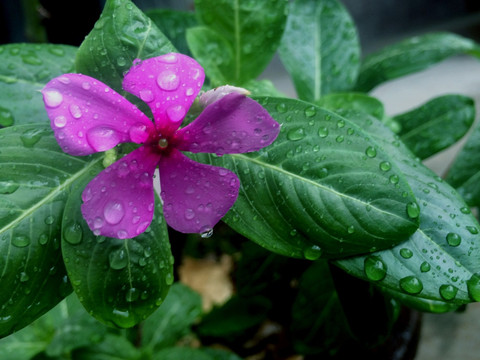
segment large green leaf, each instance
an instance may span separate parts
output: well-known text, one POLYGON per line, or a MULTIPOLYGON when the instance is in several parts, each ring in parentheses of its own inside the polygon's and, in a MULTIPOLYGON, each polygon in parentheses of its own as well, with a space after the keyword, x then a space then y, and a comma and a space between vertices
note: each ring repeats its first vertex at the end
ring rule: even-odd
MULTIPOLYGON (((92 176, 91 172, 83 177, 72 191, 65 207, 62 228, 62 252, 69 278, 78 297, 90 314, 106 324, 125 328, 133 326, 148 317, 163 301, 173 281, 173 262, 166 225, 163 219, 160 202, 157 197, 154 218, 151 225, 145 232, 132 239, 118 239, 95 236, 86 223, 80 211, 81 193, 92 176)), ((102 169, 100 165, 95 168, 95 173, 102 169)))
POLYGON ((464 146, 454 161, 446 177, 446 181, 456 188, 470 206, 480 206, 480 124, 477 124, 471 134, 464 146))
POLYGON ((378 51, 367 56, 362 63, 356 87, 356 89, 365 92, 386 81, 423 70, 451 56, 465 53, 480 56, 480 49, 474 41, 451 33, 433 33, 409 38, 400 42, 386 47, 378 51))
POLYGON ((341 93, 333 93, 323 96, 314 103, 323 108, 336 112, 338 111, 353 110, 369 114, 379 119, 383 119, 385 115, 385 111, 384 106, 381 101, 376 98, 363 93, 355 92, 345 92, 341 93))
POLYGON ((134 59, 144 59, 176 51, 174 47, 166 37, 146 15, 142 12, 129 0, 108 0, 101 16, 90 33, 85 39, 78 50, 75 62, 77 72, 89 75, 107 84, 118 92, 123 93, 121 84, 124 72, 130 68, 134 59))
POLYGON ((173 346, 183 336, 189 333, 191 327, 194 322, 200 315, 202 311, 202 300, 199 294, 198 294, 185 285, 176 282, 171 288, 162 306, 151 315, 142 325, 142 348, 146 351, 153 353, 162 348, 173 346))
POLYGON ((349 118, 354 119, 374 138, 386 149, 407 179, 416 197, 420 212, 420 227, 407 241, 391 249, 378 252, 371 255, 355 257, 338 261, 338 265, 353 275, 376 283, 384 291, 410 306, 426 311, 442 312, 454 309, 463 304, 480 300, 480 281, 476 274, 480 271, 480 264, 478 260, 480 256, 479 233, 480 226, 459 194, 445 182, 422 164, 416 158, 388 129, 375 119, 371 118, 364 114, 349 114, 349 118))
POLYGON ((10 44, 0 46, 0 127, 33 123, 49 123, 40 91, 51 78, 65 73, 72 72, 76 48, 71 46, 47 44, 10 44))
POLYGON ((168 38, 179 52, 188 55, 190 55, 186 39, 186 30, 191 27, 198 25, 195 15, 196 14, 192 12, 171 10, 172 9, 155 9, 144 12, 168 38))
POLYGON ((279 49, 281 59, 292 78, 299 98, 308 101, 316 101, 322 96, 331 92, 350 90, 354 86, 360 66, 360 48, 358 36, 352 19, 343 6, 336 0, 298 0, 291 3, 286 29, 279 49))
POLYGON ((280 135, 272 145, 255 153, 218 156, 207 154, 197 154, 196 159, 233 170, 239 177, 242 185, 238 199, 224 219, 234 230, 274 252, 289 256, 312 259, 323 257, 337 257, 368 252, 390 247, 403 241, 417 228, 418 214, 409 210, 416 207, 415 199, 403 175, 378 144, 353 123, 333 113, 298 100, 278 98, 263 98, 259 101, 281 125, 280 135))
POLYGON ((460 95, 445 95, 431 100, 419 107, 403 114, 398 115, 393 118, 400 126, 400 130, 398 133, 401 139, 413 153, 422 159, 426 158, 456 143, 461 137, 465 135, 474 121, 475 117, 475 108, 473 99, 460 95))
POLYGON ((0 266, 1 270, 0 281, 1 288, 9 290, 0 292, 0 336, 4 336, 28 324, 55 305, 71 291, 64 268, 60 250, 60 234, 63 210, 71 187, 79 178, 88 173, 101 160, 88 157, 76 158, 63 153, 57 144, 49 125, 32 124, 11 127, 0 130, 0 202, 0 266))
POLYGON ((194 6, 200 23, 210 30, 203 30, 187 30, 187 41, 191 50, 195 57, 205 68, 206 74, 211 78, 213 85, 220 85, 219 81, 225 81, 234 85, 241 85, 245 82, 256 78, 270 62, 279 44, 286 21, 285 11, 287 2, 283 0, 273 1, 248 1, 228 0, 219 2, 215 0, 197 0, 194 6), (221 77, 217 77, 217 73, 212 72, 211 64, 222 64, 221 71, 221 77), (218 50, 209 52, 204 47, 218 50), (204 34, 208 36, 205 40, 200 37, 204 34))
POLYGON ((127 339, 122 336, 108 333, 100 343, 76 350, 73 357, 76 360, 142 360, 146 358, 142 356, 142 352, 138 349, 127 339))

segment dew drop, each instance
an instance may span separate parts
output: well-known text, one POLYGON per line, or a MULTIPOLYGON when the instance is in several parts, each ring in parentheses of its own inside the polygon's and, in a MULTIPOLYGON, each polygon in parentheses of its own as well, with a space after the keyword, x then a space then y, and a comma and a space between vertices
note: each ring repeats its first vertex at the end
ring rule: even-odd
POLYGON ((467 281, 467 287, 469 295, 474 301, 480 301, 480 276, 476 274, 473 274, 471 278, 467 281))
POLYGON ((47 234, 43 233, 39 236, 38 241, 40 245, 45 245, 47 244, 49 239, 47 234))
POLYGON ((425 273, 426 272, 430 271, 431 267, 429 263, 425 261, 421 264, 420 268, 421 272, 425 273))
POLYGON ((172 122, 176 123, 180 122, 184 119, 186 112, 186 108, 181 105, 174 105, 169 107, 168 107, 166 111, 168 117, 172 122))
POLYGON ((318 131, 318 133, 319 137, 324 138, 328 136, 329 132, 327 128, 325 127, 320 127, 318 131))
POLYGON ((53 89, 48 89, 50 90, 43 91, 44 103, 45 101, 46 106, 51 108, 55 108, 61 105, 63 101, 63 97, 61 93, 57 90, 53 89))
POLYGON ((412 257, 413 256, 413 252, 409 249, 405 248, 403 248, 400 250, 400 254, 404 259, 408 259, 412 257))
POLYGON ((380 169, 385 172, 389 171, 391 168, 391 163, 387 161, 384 161, 379 164, 380 169))
POLYGON ((69 107, 70 114, 76 119, 78 119, 82 117, 82 112, 79 106, 75 104, 71 104, 69 107))
POLYGON ((189 208, 185 210, 184 215, 186 220, 191 220, 195 218, 195 212, 191 209, 189 208))
POLYGON ((170 70, 165 70, 159 74, 157 78, 157 83, 159 87, 163 90, 169 91, 173 91, 177 89, 179 85, 180 80, 176 73, 170 70))
POLYGON ((320 258, 322 254, 322 250, 318 245, 314 245, 310 247, 305 249, 304 251, 304 255, 305 259, 314 261, 320 258))
POLYGON ((342 143, 344 140, 344 136, 342 135, 340 135, 336 137, 336 142, 338 143, 342 143))
POLYGON ((11 111, 4 108, 0 107, 0 126, 8 127, 9 126, 13 125, 14 121, 14 117, 11 111))
POLYGON ((304 112, 305 115, 308 119, 308 117, 312 117, 316 115, 316 111, 315 107, 311 106, 309 107, 307 107, 304 112))
POLYGON ((367 148, 365 152, 368 157, 372 158, 376 157, 377 153, 376 149, 373 147, 371 146, 367 148))
POLYGON ((285 113, 287 110, 287 105, 284 103, 280 103, 276 105, 276 108, 277 112, 281 113, 285 113))
POLYGON ((339 119, 341 120, 338 120, 337 125, 338 128, 342 128, 345 127, 345 121, 343 119, 339 119))
POLYGON ((79 244, 82 241, 83 233, 81 225, 75 222, 76 223, 72 223, 65 227, 63 234, 64 239, 69 243, 73 245, 79 244))
POLYGON ((85 90, 89 90, 91 88, 91 84, 87 81, 86 81, 82 83, 82 88, 85 90))
POLYGON ((139 291, 135 288, 129 288, 126 293, 125 298, 127 302, 132 302, 136 301, 139 297, 139 291))
POLYGON ((412 295, 419 294, 423 289, 423 285, 421 281, 417 278, 414 276, 408 276, 401 279, 400 278, 399 284, 401 289, 405 292, 412 295))
POLYGON ((20 275, 20 282, 27 282, 29 279, 29 277, 27 273, 25 272, 21 272, 20 275))
POLYGON ((392 175, 389 178, 390 183, 396 185, 394 184, 398 184, 399 180, 399 179, 398 175, 394 175, 396 174, 392 175))
POLYGON ((124 249, 119 249, 112 251, 109 255, 109 263, 111 268, 115 270, 120 270, 124 268, 128 265, 128 257, 124 249))
POLYGON ((0 181, 0 194, 12 194, 19 188, 19 184, 13 182, 7 181, 0 181))
POLYGON ((58 128, 64 128, 67 123, 67 118, 65 116, 61 115, 54 117, 54 125, 58 128))
POLYGON ((420 209, 417 203, 413 202, 409 202, 411 203, 407 204, 407 214, 410 218, 415 219, 419 217, 420 213, 420 209))
POLYGON ((155 97, 152 91, 148 89, 143 89, 139 91, 139 95, 141 99, 142 100, 148 103, 153 101, 155 98, 155 97))
POLYGON ((479 231, 477 227, 473 226, 466 226, 466 229, 473 235, 475 235, 479 233, 479 231))
POLYGON ((165 281, 166 285, 172 285, 174 280, 173 274, 171 273, 167 273, 165 277, 165 281))
POLYGON ((464 207, 460 208, 460 211, 464 214, 469 214, 471 212, 469 208, 467 207, 464 207))
POLYGON ((37 129, 32 129, 25 131, 20 137, 20 138, 24 146, 30 148, 34 146, 41 138, 43 134, 42 134, 41 130, 37 129))
POLYGON ((364 271, 369 280, 374 281, 379 281, 383 280, 386 276, 387 271, 387 267, 385 263, 378 257, 373 255, 365 258, 364 263, 364 271))
POLYGON ((200 235, 202 238, 210 238, 213 234, 213 229, 211 228, 207 228, 207 229, 203 231, 200 235))
POLYGON ((118 133, 114 130, 108 127, 101 126, 90 129, 86 134, 87 140, 90 145, 95 151, 100 152, 108 150, 112 148, 117 145, 120 141, 120 137, 118 133))
POLYGON ((439 291, 440 294, 443 299, 448 300, 446 301, 452 300, 456 297, 458 290, 455 286, 449 284, 445 284, 440 286, 439 291))
POLYGON ((459 235, 455 233, 448 233, 446 237, 446 240, 449 245, 455 247, 460 245, 462 239, 461 239, 460 235, 459 235))
POLYGON ((17 247, 21 248, 30 245, 30 238, 24 235, 17 235, 12 238, 12 244, 17 247))
POLYGON ((287 134, 287 138, 292 141, 297 141, 302 139, 306 137, 305 130, 302 128, 294 128, 290 130, 289 130, 287 134))
POLYGON ((119 223, 123 218, 125 214, 125 211, 123 205, 120 201, 116 200, 115 201, 111 201, 106 204, 103 212, 106 222, 110 224, 111 225, 115 225, 119 223))
POLYGON ((47 216, 44 220, 45 224, 48 225, 52 225, 54 222, 55 218, 52 216, 51 215, 47 216))
POLYGON ((177 63, 178 59, 176 55, 174 53, 171 53, 163 55, 158 58, 159 61, 165 63, 174 64, 172 63, 177 63))

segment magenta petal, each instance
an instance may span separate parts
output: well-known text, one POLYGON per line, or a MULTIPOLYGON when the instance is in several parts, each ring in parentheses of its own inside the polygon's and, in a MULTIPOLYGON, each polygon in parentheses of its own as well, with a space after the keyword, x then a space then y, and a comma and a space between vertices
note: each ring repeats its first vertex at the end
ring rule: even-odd
POLYGON ((158 131, 164 136, 172 134, 179 127, 192 103, 202 87, 204 79, 204 73, 203 69, 196 61, 189 57, 181 54, 170 53, 165 55, 141 61, 134 64, 124 78, 123 84, 123 88, 146 102, 152 111, 158 131))
POLYGON ((116 162, 98 174, 87 186, 82 194, 83 203, 81 207, 82 213, 88 225, 95 235, 100 235, 117 238, 132 238, 142 233, 151 224, 154 208, 153 175, 160 156, 150 151, 148 147, 140 147, 116 162))
POLYGON ((177 135, 179 142, 178 148, 184 151, 214 153, 218 155, 256 151, 271 144, 277 137, 280 129, 279 125, 259 103, 243 95, 232 93, 206 107, 195 121, 178 131, 177 135))
POLYGON ((66 74, 49 81, 42 91, 45 105, 56 139, 64 151, 70 154, 79 156, 107 150, 122 142, 132 142, 143 143, 154 129, 153 124, 140 110, 119 94, 100 81, 81 74, 66 74))
POLYGON ((162 157, 159 163, 161 190, 161 194, 164 204, 164 213, 167 224, 176 230, 185 233, 204 233, 210 231, 217 222, 224 216, 234 203, 237 197, 240 184, 236 175, 227 169, 212 166, 198 163, 188 158, 178 151, 174 150, 166 157, 162 157))

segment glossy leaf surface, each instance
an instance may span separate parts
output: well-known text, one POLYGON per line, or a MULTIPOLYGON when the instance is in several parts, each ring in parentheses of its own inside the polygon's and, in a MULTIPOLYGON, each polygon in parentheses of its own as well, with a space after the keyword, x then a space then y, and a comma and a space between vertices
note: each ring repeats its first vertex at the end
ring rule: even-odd
POLYGON ((474 121, 475 117, 475 108, 473 99, 465 96, 457 95, 446 95, 431 100, 421 106, 406 113, 398 115, 393 118, 400 126, 400 130, 398 134, 400 138, 414 154, 424 160, 428 157, 456 143, 461 137, 465 135, 474 121))
POLYGON ((452 33, 430 33, 425 35, 409 38, 400 42, 386 47, 378 51, 367 56, 362 62, 358 79, 356 86, 356 90, 367 92, 383 82, 423 70, 451 56, 467 53, 476 56, 480 56, 480 50, 477 44, 471 40, 452 33))
POLYGON ((54 138, 49 125, 32 124, 12 127, 0 130, 0 165, 2 169, 0 173, 0 251, 3 255, 0 259, 0 267, 3 269, 0 278, 1 287, 10 290, 0 293, 0 319, 0 335, 4 336, 28 324, 55 305, 72 290, 66 276, 60 251, 61 223, 65 204, 69 195, 70 187, 81 177, 90 172, 102 158, 76 158, 63 153, 54 138))
POLYGON ((204 67, 207 75, 215 86, 226 84, 240 85, 257 77, 265 68, 271 60, 279 44, 285 26, 286 16, 285 12, 287 2, 283 0, 273 1, 244 1, 228 0, 219 2, 215 0, 196 0, 195 7, 197 16, 202 27, 197 29, 194 34, 190 29, 187 33, 187 41, 194 56, 204 67), (220 69, 220 74, 216 73, 215 65, 220 69), (226 81, 221 84, 222 78, 226 81))
POLYGON ((360 50, 359 41, 353 21, 344 7, 336 0, 317 1, 313 0, 298 0, 290 4, 287 26, 279 49, 281 60, 292 77, 299 99, 314 102, 327 93, 349 90, 354 86, 360 65, 360 50))
POLYGON ((76 48, 71 46, 47 44, 10 44, 0 46, 0 127, 33 123, 49 123, 44 109, 44 105, 40 91, 51 78, 73 70, 76 48))
POLYGON ((417 216, 409 217, 407 208, 416 202, 402 174, 378 145, 356 125, 341 117, 307 103, 292 99, 264 98, 259 100, 273 118, 281 124, 281 133, 272 145, 254 153, 216 157, 212 155, 197 155, 197 159, 230 169, 238 175, 242 186, 236 203, 224 219, 234 230, 272 251, 289 256, 312 259, 353 255, 390 247, 405 240, 417 227, 417 216))
POLYGON ((124 74, 131 66, 135 59, 145 59, 175 51, 174 47, 167 38, 146 15, 142 12, 129 0, 108 0, 100 17, 92 30, 82 43, 77 53, 75 64, 77 72, 91 76, 107 84, 119 93, 124 94, 121 84, 124 74))
MULTIPOLYGON (((162 303, 173 281, 172 265, 173 263, 166 225, 163 218, 160 202, 157 196, 152 224, 143 234, 131 239, 118 239, 95 236, 86 223, 80 211, 81 193, 92 176, 85 176, 72 193, 66 205, 62 228, 62 252, 69 278, 78 297, 90 314, 106 324, 125 328, 131 327, 145 319, 162 303)), ((100 165, 95 171, 102 170, 100 165)))
POLYGON ((407 179, 417 199, 418 208, 411 210, 419 213, 420 227, 407 241, 389 250, 380 251, 371 255, 355 257, 338 261, 337 264, 352 275, 374 282, 384 291, 410 306, 424 311, 441 312, 452 310, 463 304, 480 300, 480 282, 475 274, 480 271, 478 260, 480 255, 479 236, 480 227, 470 210, 456 191, 434 173, 419 162, 416 158, 389 130, 376 120, 363 115, 349 115, 386 149, 407 179))

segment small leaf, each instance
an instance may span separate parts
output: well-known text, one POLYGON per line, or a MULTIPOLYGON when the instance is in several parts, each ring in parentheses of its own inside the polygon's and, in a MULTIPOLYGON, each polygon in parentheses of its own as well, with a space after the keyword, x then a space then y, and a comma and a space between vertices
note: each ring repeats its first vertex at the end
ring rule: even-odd
POLYGON ((299 98, 312 102, 318 100, 322 96, 329 93, 343 91, 352 89, 355 83, 360 64, 360 48, 358 36, 352 19, 344 7, 336 0, 326 0, 322 1, 310 0, 298 0, 290 3, 290 10, 286 27, 279 51, 281 59, 292 78, 299 98))
POLYGON ((416 36, 386 47, 378 51, 367 56, 362 63, 356 87, 357 90, 365 92, 369 91, 381 83, 416 72, 423 70, 451 56, 467 53, 479 57, 480 55, 480 50, 477 44, 471 40, 452 33, 431 33, 426 35, 416 36))
POLYGON ((477 124, 460 152, 455 159, 446 177, 446 181, 454 187, 455 187, 465 200, 470 206, 480 206, 480 125, 477 124))
POLYGON ((76 350, 73 358, 76 360, 139 360, 143 359, 141 351, 134 347, 132 343, 128 341, 125 337, 113 334, 107 334, 103 340, 99 343, 86 348, 76 350))
POLYGON ((408 214, 407 205, 416 202, 402 174, 378 144, 353 123, 331 112, 298 100, 278 98, 263 98, 259 101, 281 125, 280 135, 272 145, 257 152, 246 154, 225 155, 221 157, 210 155, 194 155, 202 161, 228 168, 238 174, 242 186, 237 201, 224 219, 234 230, 272 251, 283 255, 313 260, 322 257, 333 258, 368 252, 392 246, 403 241, 417 228, 418 214, 408 214))
POLYGON ((180 53, 191 56, 186 39, 186 30, 191 27, 197 26, 198 24, 194 12, 179 11, 168 9, 155 9, 144 12, 166 36, 180 53))
POLYGON ((395 116, 394 119, 400 126, 400 130, 398 134, 403 142, 409 147, 412 152, 420 158, 424 159, 454 144, 463 136, 467 133, 475 118, 475 108, 473 99, 465 96, 457 95, 446 95, 434 99, 413 110, 403 114, 395 116))
MULTIPOLYGON (((193 42, 192 35, 187 33, 187 41, 194 55, 204 67, 207 75, 211 72, 210 66, 218 61, 217 65, 222 71, 222 76, 229 84, 240 86, 244 83, 255 78, 262 73, 265 68, 270 62, 279 44, 286 21, 285 11, 287 2, 283 0, 273 1, 243 1, 229 0, 221 2, 214 0, 195 1, 195 9, 200 23, 209 29, 218 36, 208 35, 208 41, 201 42, 199 37, 201 33, 197 32, 193 42), (217 51, 210 54, 206 51, 202 51, 200 57, 201 44, 207 44, 210 48, 217 47, 217 51), (226 61, 220 53, 226 52, 226 61)), ((217 87, 216 79, 212 78, 213 85, 217 87)))
POLYGON ((171 288, 162 306, 151 315, 142 325, 142 347, 153 353, 162 348, 172 346, 190 331, 190 327, 200 315, 202 311, 202 299, 198 294, 186 286, 180 283, 175 283, 171 288))
POLYGON ((0 279, 1 287, 10 291, 0 293, 0 336, 4 336, 27 325, 51 308, 72 291, 67 278, 60 251, 60 243, 62 216, 71 186, 83 175, 90 172, 101 159, 92 157, 79 158, 70 156, 62 152, 55 140, 49 125, 32 124, 11 127, 0 130, 0 168, 0 240, 0 251, 3 255, 0 259, 0 266, 3 270, 0 279))
POLYGON ((388 250, 380 251, 370 255, 354 257, 337 261, 339 266, 354 276, 373 282, 383 291, 411 307, 424 311, 443 312, 455 309, 464 304, 479 300, 479 284, 476 275, 480 270, 480 265, 477 260, 480 256, 479 236, 480 226, 458 193, 434 173, 419 162, 416 158, 389 130, 376 120, 363 114, 349 115, 391 154, 392 158, 406 177, 416 197, 418 209, 410 209, 419 212, 420 227, 407 241, 388 250))
POLYGON ((0 46, 0 127, 33 123, 49 123, 40 91, 51 78, 66 73, 73 71, 76 48, 71 46, 46 44, 9 44, 0 46))
MULTIPOLYGON (((84 220, 80 210, 81 193, 91 178, 91 173, 82 178, 72 192, 66 205, 62 225, 62 252, 69 278, 78 297, 89 313, 103 323, 124 328, 131 327, 148 317, 163 301, 173 281, 172 267, 173 261, 168 240, 168 235, 158 197, 156 203, 154 218, 150 226, 143 234, 131 239, 117 239, 94 235, 84 220)), ((95 173, 101 170, 102 166, 97 166, 95 173)))
POLYGON ((132 66, 132 62, 136 59, 145 59, 177 51, 166 37, 146 15, 142 12, 129 0, 108 0, 102 13, 91 32, 87 36, 78 50, 75 62, 77 72, 91 76, 105 83, 118 92, 124 94, 121 84, 123 79, 123 74, 132 66))

